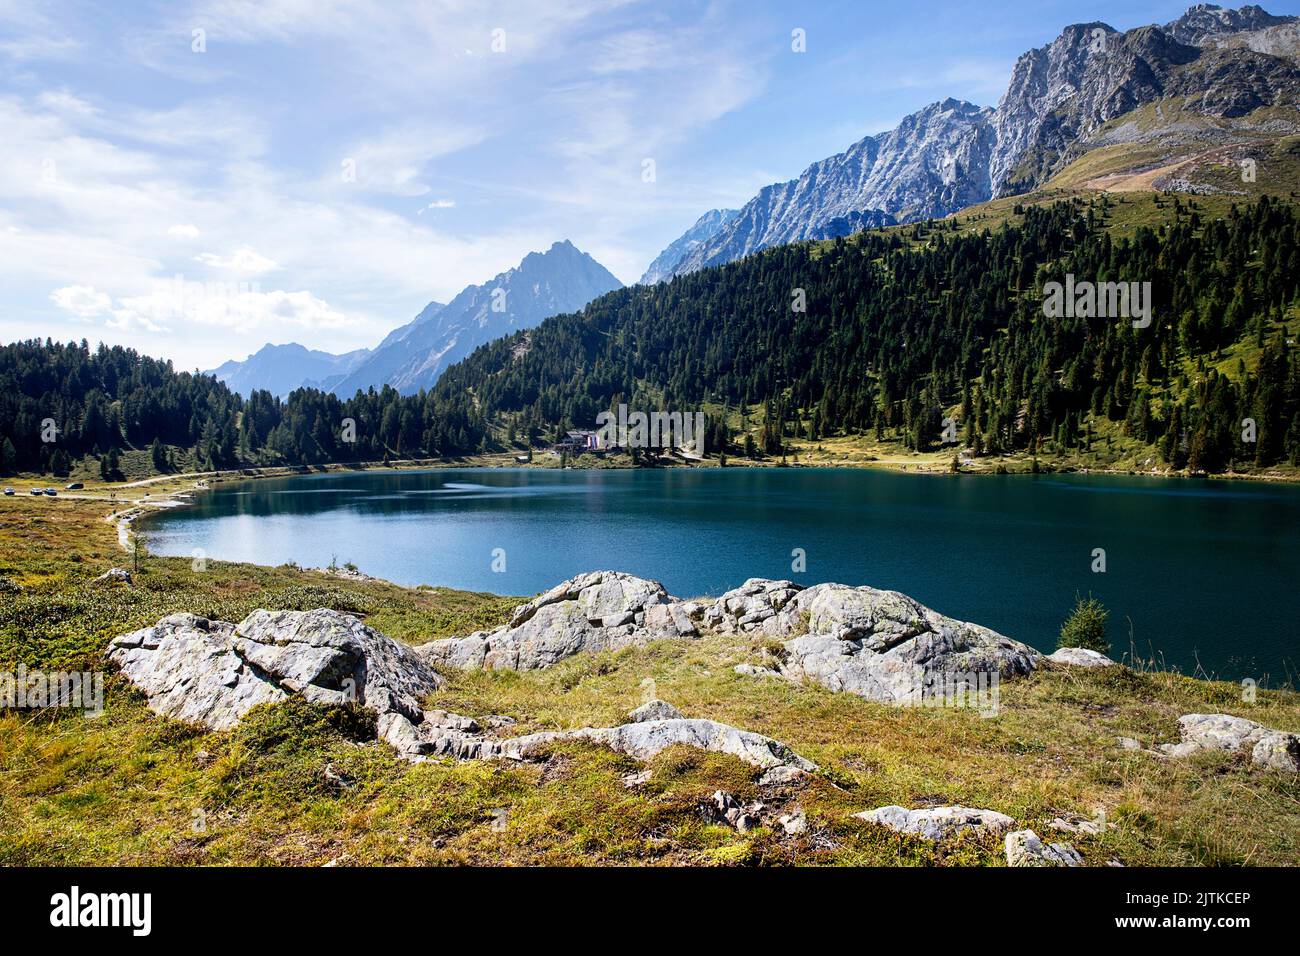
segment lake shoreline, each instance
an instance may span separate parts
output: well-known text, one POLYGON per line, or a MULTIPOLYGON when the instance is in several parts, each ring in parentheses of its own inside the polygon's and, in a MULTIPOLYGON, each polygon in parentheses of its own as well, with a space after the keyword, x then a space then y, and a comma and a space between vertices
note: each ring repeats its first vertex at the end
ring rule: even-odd
MULTIPOLYGON (((149 486, 196 480, 194 486, 165 490, 159 497, 143 496, 126 509, 106 516, 105 520, 117 524, 120 545, 123 551, 131 551, 130 529, 136 520, 174 508, 191 506, 195 494, 213 490, 213 484, 238 483, 316 475, 384 471, 434 471, 442 469, 560 470, 558 465, 515 462, 513 453, 497 453, 489 455, 362 462, 331 462, 314 465, 255 466, 244 468, 156 476, 126 484, 104 485, 114 489, 149 486)), ((779 462, 729 459, 725 466, 714 463, 702 465, 673 461, 646 466, 620 461, 600 465, 566 466, 567 471, 709 470, 725 468, 776 470, 880 471, 925 477, 1005 477, 1066 475, 1153 478, 1175 481, 1193 479, 1254 482, 1273 484, 1300 484, 1300 476, 1272 473, 1262 475, 1235 473, 1201 474, 1113 469, 1043 468, 1036 472, 1031 467, 998 471, 988 468, 954 471, 950 468, 930 467, 921 462, 867 461, 837 464, 831 463, 779 462)), ((65 497, 108 501, 100 495, 79 494, 65 497)))

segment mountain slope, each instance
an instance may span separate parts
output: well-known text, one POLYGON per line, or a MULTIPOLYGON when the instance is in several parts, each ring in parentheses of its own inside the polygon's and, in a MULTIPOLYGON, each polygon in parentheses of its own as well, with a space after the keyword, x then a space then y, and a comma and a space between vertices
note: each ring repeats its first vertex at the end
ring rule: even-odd
POLYGON ((1023 55, 1017 63, 1008 89, 999 104, 995 121, 997 136, 990 173, 995 195, 1011 195, 1033 189, 1093 146, 1091 136, 1108 122, 1147 104, 1165 101, 1175 108, 1216 117, 1237 117, 1264 107, 1300 102, 1300 66, 1295 61, 1245 48, 1201 48, 1181 43, 1162 27, 1142 27, 1120 34, 1102 23, 1069 26, 1053 43, 1023 55))
POLYGON ((987 167, 993 137, 987 121, 992 111, 949 98, 908 116, 895 131, 864 138, 844 152, 809 166, 797 179, 763 188, 724 228, 684 257, 672 273, 677 275, 733 260, 762 249, 798 240, 830 238, 899 221, 940 216, 989 197, 987 167))
MULTIPOLYGON (((1253 5, 1233 11, 1202 3, 1165 27, 1146 26, 1120 33, 1100 21, 1067 26, 1053 42, 1021 55, 996 110, 950 99, 929 106, 905 118, 895 130, 861 140, 842 153, 811 165, 798 179, 764 188, 727 224, 680 259, 672 276, 737 259, 770 246, 802 239, 831 237, 871 226, 945 216, 988 199, 1031 191, 1099 144, 1092 138, 1105 128, 1113 144, 1115 120, 1146 105, 1165 104, 1171 112, 1229 119, 1272 107, 1300 104, 1300 27, 1295 17, 1276 17, 1253 5)), ((1168 136, 1195 151, 1195 130, 1207 125, 1166 123, 1168 136)), ((1300 132, 1300 112, 1292 119, 1272 117, 1274 138, 1300 132)), ((1161 138, 1147 126, 1146 140, 1161 138)))
POLYGON ((415 320, 392 333, 332 389, 340 397, 388 383, 406 395, 432 387, 444 368, 470 353, 477 346, 520 329, 531 328, 548 316, 580 309, 591 300, 623 285, 608 270, 567 241, 555 243, 546 253, 531 253, 517 266, 480 285, 470 285, 442 308, 431 303, 415 320))
POLYGON ((209 372, 235 391, 247 397, 253 390, 264 389, 282 398, 301 386, 320 386, 347 374, 369 355, 369 350, 361 349, 339 355, 307 348, 296 343, 278 345, 268 344, 242 361, 231 360, 209 372))
POLYGON ((698 245, 710 239, 733 220, 739 211, 734 209, 714 209, 704 214, 684 233, 666 247, 649 266, 638 282, 648 286, 671 277, 676 266, 698 245))

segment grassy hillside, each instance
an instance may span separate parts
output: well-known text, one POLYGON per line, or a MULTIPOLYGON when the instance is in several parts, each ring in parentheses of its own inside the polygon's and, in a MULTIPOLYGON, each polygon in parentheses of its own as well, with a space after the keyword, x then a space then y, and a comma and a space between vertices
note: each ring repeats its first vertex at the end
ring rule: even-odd
MULTIPOLYGON (((714 718, 781 739, 823 768, 804 789, 759 788, 754 770, 732 758, 677 747, 652 761, 649 782, 627 785, 638 763, 593 745, 557 745, 544 762, 519 766, 435 761, 409 765, 367 738, 366 714, 293 704, 261 711, 230 733, 210 733, 153 716, 119 678, 110 678, 103 717, 25 711, 0 714, 0 864, 456 863, 1001 865, 1001 845, 969 839, 941 847, 853 820, 851 814, 885 804, 961 804, 997 809, 1046 836, 1051 818, 1105 818, 1112 826, 1100 835, 1068 835, 1090 864, 1162 865, 1289 864, 1300 851, 1300 780, 1251 769, 1242 758, 1213 754, 1179 763, 1117 747, 1116 735, 1134 736, 1148 746, 1176 738, 1176 717, 1187 712, 1234 712, 1273 726, 1300 731, 1300 697, 1271 690, 1245 705, 1237 687, 1157 672, 1047 670, 1001 687, 1001 714, 990 719, 968 710, 895 709, 824 689, 740 677, 731 665, 760 659, 748 637, 714 637, 571 659, 543 672, 455 674, 429 704, 469 715, 510 715, 518 732, 616 723, 641 701, 644 680, 688 715, 714 718), (716 789, 808 814, 809 832, 793 837, 767 827, 743 834, 709 821, 702 809, 716 789)), ((0 666, 96 667, 110 637, 178 609, 237 619, 253 608, 331 607, 356 613, 391 636, 416 643, 501 621, 514 599, 335 579, 311 571, 214 562, 198 573, 183 559, 147 557, 133 587, 89 583, 110 565, 123 563, 105 501, 0 499, 0 574, 24 589, 0 591, 0 666)))

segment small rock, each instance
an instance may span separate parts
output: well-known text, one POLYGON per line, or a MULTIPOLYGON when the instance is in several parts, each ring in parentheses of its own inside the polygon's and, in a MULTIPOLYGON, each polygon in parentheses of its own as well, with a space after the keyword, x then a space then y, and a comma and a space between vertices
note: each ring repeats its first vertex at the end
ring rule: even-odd
POLYGON ((740 832, 747 832, 761 825, 761 815, 765 807, 760 801, 743 807, 733 795, 725 791, 719 790, 713 794, 712 804, 715 815, 740 832))
POLYGON ((1112 829, 1114 825, 1107 823, 1103 815, 1099 813, 1097 817, 1090 819, 1082 817, 1073 817, 1068 819, 1064 817, 1058 817, 1051 820, 1047 826, 1059 831, 1078 834, 1089 834, 1093 835, 1103 833, 1108 829, 1112 829))
POLYGON ((652 776, 652 771, 647 769, 639 772, 630 773, 622 777, 621 781, 626 788, 630 789, 634 789, 648 783, 652 776))
POLYGON ((1006 834, 1005 851, 1008 865, 1014 867, 1051 867, 1055 866, 1078 867, 1083 865, 1083 858, 1069 843, 1044 844, 1033 830, 1021 830, 1006 834))
POLYGON ((1121 748, 1125 750, 1143 750, 1141 742, 1133 738, 1122 736, 1116 737, 1116 739, 1121 748))
POLYGON ((132 575, 128 570, 121 568, 114 567, 94 579, 94 583, 119 583, 132 584, 132 575))
POLYGON ((341 788, 345 788, 351 785, 352 781, 351 777, 336 770, 332 764, 327 764, 324 769, 323 775, 327 782, 334 786, 341 788))
POLYGON ((628 723, 636 723, 659 720, 678 719, 684 719, 684 715, 672 705, 660 699, 654 699, 636 708, 628 714, 628 723))
POLYGON ((1116 662, 1105 655, 1093 650, 1076 647, 1064 647, 1058 649, 1046 658, 1054 663, 1093 669, 1118 666, 1116 662))
POLYGON ((1237 752, 1250 749, 1252 763, 1257 766, 1287 772, 1300 772, 1300 735, 1270 728, 1244 718, 1222 714, 1188 714, 1178 718, 1182 740, 1176 744, 1160 744, 1159 751, 1172 758, 1183 758, 1201 751, 1214 750, 1237 752))
POLYGON ((780 765, 767 770, 760 776, 758 782, 760 786, 772 786, 800 782, 807 777, 807 772, 799 767, 791 765, 780 765))
POLYGON ((808 827, 806 816, 802 809, 798 809, 793 813, 780 816, 778 821, 786 834, 792 836, 801 834, 807 831, 808 827))
POLYGON ((766 678, 783 678, 782 674, 775 670, 746 663, 734 665, 733 671, 739 675, 766 678))

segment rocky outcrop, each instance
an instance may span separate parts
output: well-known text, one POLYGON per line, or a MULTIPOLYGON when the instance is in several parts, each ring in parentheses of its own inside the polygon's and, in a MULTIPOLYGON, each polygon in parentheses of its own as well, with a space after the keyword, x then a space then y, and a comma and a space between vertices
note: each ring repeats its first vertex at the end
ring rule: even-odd
POLYGON ((219 730, 230 729, 257 704, 281 702, 296 693, 313 702, 336 705, 354 703, 373 709, 383 722, 392 715, 408 720, 423 718, 422 699, 441 685, 441 678, 413 650, 366 626, 354 616, 327 609, 307 611, 255 611, 238 624, 183 613, 166 616, 156 624, 113 639, 107 655, 120 666, 122 673, 147 696, 150 709, 162 715, 219 730))
MULTIPOLYGON (((729 754, 765 771, 781 771, 770 779, 780 783, 817 768, 779 741, 715 721, 687 718, 665 701, 654 700, 632 712, 624 725, 499 737, 494 732, 513 723, 504 719, 488 719, 486 728, 476 719, 422 706, 424 700, 443 680, 414 650, 366 626, 354 616, 320 608, 313 611, 255 611, 238 624, 174 613, 153 625, 113 639, 107 652, 157 713, 217 730, 232 729, 255 705, 280 703, 294 694, 327 706, 353 703, 376 711, 378 736, 410 760, 441 756, 463 759, 528 759, 550 744, 561 741, 590 741, 645 761, 677 744, 729 754)), ((576 592, 592 612, 609 611, 616 592, 645 596, 659 593, 625 574, 599 578, 576 592)), ((553 605, 559 589, 515 611, 521 627, 553 605)))
POLYGON ((1266 727, 1248 719, 1222 714, 1188 714, 1179 718, 1181 739, 1179 743, 1159 745, 1159 751, 1171 757, 1180 758, 1204 751, 1250 752, 1252 765, 1287 772, 1300 772, 1300 735, 1266 727))
POLYGON ((93 583, 117 583, 132 584, 132 577, 131 572, 125 569, 114 567, 93 579, 93 583))
POLYGON ((418 648, 421 655, 435 664, 467 669, 497 669, 528 670, 542 668, 579 653, 622 649, 665 637, 695 637, 698 633, 682 604, 671 599, 660 583, 613 571, 598 571, 574 577, 516 609, 508 623, 490 632, 477 632, 467 637, 438 640, 418 648))
POLYGON ((702 614, 703 623, 725 633, 758 633, 786 639, 776 667, 781 674, 887 703, 906 704, 922 701, 940 681, 950 682, 955 675, 996 675, 1000 678, 1029 673, 1041 657, 1034 649, 982 627, 944 616, 897 592, 829 583, 803 589, 791 582, 754 579, 725 594, 702 614))
POLYGON ((1093 669, 1117 666, 1116 662, 1100 652, 1084 648, 1072 647, 1061 647, 1046 657, 1052 663, 1093 669))
POLYGON ((1013 823, 1012 818, 996 811, 955 806, 950 806, 910 810, 901 806, 891 805, 852 815, 858 819, 877 824, 902 833, 913 834, 932 841, 948 840, 968 831, 980 836, 999 836, 1007 832, 1013 823))
POLYGON ((1067 843, 1044 844, 1033 830, 1022 830, 1008 833, 1005 839, 1005 852, 1008 865, 1012 867, 1078 867, 1084 865, 1082 857, 1074 847, 1067 843))
POLYGON ((516 609, 508 623, 493 631, 437 641, 419 648, 421 654, 434 664, 470 669, 532 669, 546 667, 575 654, 643 645, 659 638, 697 638, 701 627, 718 633, 767 635, 784 643, 768 668, 742 663, 733 669, 743 675, 805 680, 886 703, 917 704, 964 675, 971 689, 988 689, 994 679, 1029 673, 1041 657, 1035 650, 988 629, 946 617, 897 592, 829 583, 806 588, 787 580, 751 579, 711 603, 675 601, 659 583, 612 571, 598 571, 573 578, 516 609))
POLYGON ((1212 4, 1201 3, 1193 5, 1182 16, 1166 25, 1163 29, 1180 42, 1197 46, 1204 46, 1226 37, 1246 31, 1254 31, 1295 22, 1296 17, 1271 15, 1257 5, 1248 5, 1237 9, 1225 8, 1212 4))

